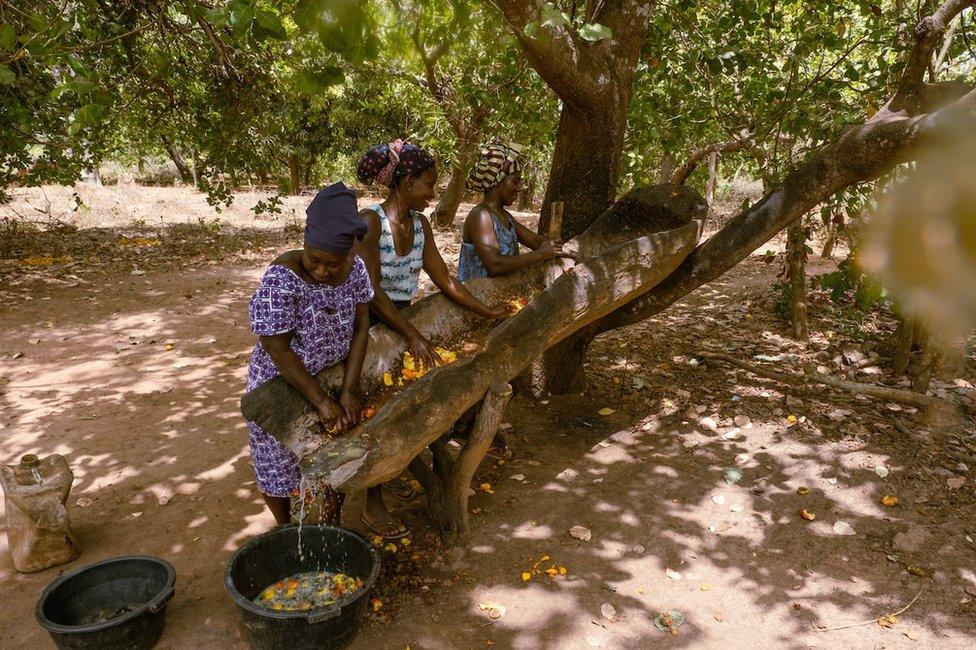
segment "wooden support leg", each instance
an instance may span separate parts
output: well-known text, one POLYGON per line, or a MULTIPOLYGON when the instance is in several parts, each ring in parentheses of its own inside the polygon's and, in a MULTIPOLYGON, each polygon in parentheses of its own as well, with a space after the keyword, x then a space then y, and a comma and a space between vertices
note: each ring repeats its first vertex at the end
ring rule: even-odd
POLYGON ((466 546, 470 541, 470 536, 467 507, 468 493, 473 476, 488 450, 501 422, 504 408, 512 395, 512 387, 505 382, 492 385, 485 398, 473 428, 459 455, 447 475, 442 478, 444 509, 449 521, 454 525, 450 528, 445 529, 443 533, 450 533, 443 541, 448 544, 466 546))

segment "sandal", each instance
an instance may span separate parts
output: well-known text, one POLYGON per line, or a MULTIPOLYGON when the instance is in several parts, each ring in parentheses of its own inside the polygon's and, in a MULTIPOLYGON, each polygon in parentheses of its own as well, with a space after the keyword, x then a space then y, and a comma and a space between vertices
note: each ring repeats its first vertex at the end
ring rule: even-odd
POLYGON ((408 502, 416 498, 420 492, 412 485, 410 481, 406 481, 401 479, 393 479, 381 485, 392 495, 400 501, 408 502))
POLYGON ((401 522, 397 522, 393 525, 398 527, 399 529, 396 533, 390 534, 385 534, 376 529, 363 515, 361 518, 362 523, 375 535, 387 540, 396 540, 407 536, 412 532, 401 522))

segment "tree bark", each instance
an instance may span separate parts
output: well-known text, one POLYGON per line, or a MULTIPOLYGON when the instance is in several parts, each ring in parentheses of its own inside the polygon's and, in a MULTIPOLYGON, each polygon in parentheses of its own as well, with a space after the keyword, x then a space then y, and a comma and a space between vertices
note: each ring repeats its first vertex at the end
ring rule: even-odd
POLYGON ((711 151, 708 156, 708 178, 706 183, 705 200, 710 206, 713 205, 717 182, 718 151, 711 151))
POLYGON ((160 140, 170 158, 176 166, 182 182, 185 184, 189 184, 193 182, 193 174, 185 161, 179 152, 166 136, 160 136, 160 140))
POLYGON ((517 208, 521 211, 525 211, 530 210, 533 204, 535 195, 538 176, 537 166, 530 162, 528 166, 523 169, 523 182, 522 189, 519 194, 517 208))
POLYGON ((843 225, 843 214, 839 209, 832 215, 828 226, 828 230, 821 250, 820 257, 824 259, 828 259, 832 257, 832 253, 838 236, 838 231, 843 225))
POLYGON ((296 196, 300 194, 301 179, 300 174, 300 162, 298 157, 295 153, 288 156, 288 163, 290 179, 290 194, 296 196))
POLYGON ((788 280, 790 289, 790 321, 793 338, 798 340, 805 341, 809 338, 809 330, 807 310, 807 297, 805 268, 806 256, 806 231, 801 218, 787 228, 788 235, 786 255, 787 259, 788 280))
POLYGON ((456 165, 452 166, 450 178, 432 215, 432 224, 439 228, 451 228, 456 218, 458 208, 462 200, 466 182, 471 163, 470 157, 464 156, 456 165))

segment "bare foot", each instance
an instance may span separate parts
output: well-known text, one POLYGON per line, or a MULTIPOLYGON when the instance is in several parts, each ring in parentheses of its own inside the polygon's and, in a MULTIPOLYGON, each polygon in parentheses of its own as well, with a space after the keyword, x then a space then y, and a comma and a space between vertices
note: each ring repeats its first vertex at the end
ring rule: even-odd
POLYGON ((375 534, 388 539, 395 539, 405 536, 409 531, 403 524, 388 511, 382 498, 381 488, 376 487, 368 490, 367 497, 362 519, 369 529, 375 534))

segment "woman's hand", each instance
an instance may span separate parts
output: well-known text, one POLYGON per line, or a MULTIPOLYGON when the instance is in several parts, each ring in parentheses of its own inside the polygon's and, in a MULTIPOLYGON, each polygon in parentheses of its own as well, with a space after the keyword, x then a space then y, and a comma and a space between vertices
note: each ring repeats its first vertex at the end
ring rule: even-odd
POLYGON ((440 358, 430 341, 418 333, 416 333, 408 339, 408 344, 412 355, 416 362, 428 369, 432 369, 440 362, 440 358))
POLYGON ((535 252, 542 261, 550 260, 557 257, 557 251, 554 243, 552 240, 546 239, 535 249, 535 252))
POLYGON ((573 251, 564 248, 565 242, 561 240, 556 240, 553 244, 557 257, 579 261, 579 257, 577 253, 573 251))
POLYGON ((315 405, 317 411, 324 427, 329 434, 339 433, 345 430, 349 424, 349 420, 343 407, 329 396, 325 396, 320 402, 315 405))
POLYGON ((502 304, 498 304, 488 307, 488 311, 484 317, 494 320, 505 318, 510 314, 511 310, 509 306, 503 303, 502 304))
POLYGON ((343 391, 340 395, 338 402, 340 406, 344 409, 350 428, 360 423, 362 408, 358 397, 353 391, 343 391))

